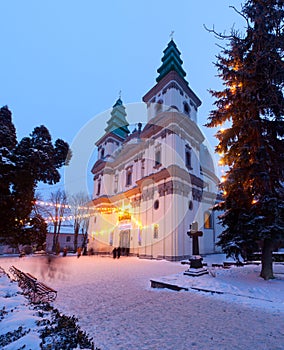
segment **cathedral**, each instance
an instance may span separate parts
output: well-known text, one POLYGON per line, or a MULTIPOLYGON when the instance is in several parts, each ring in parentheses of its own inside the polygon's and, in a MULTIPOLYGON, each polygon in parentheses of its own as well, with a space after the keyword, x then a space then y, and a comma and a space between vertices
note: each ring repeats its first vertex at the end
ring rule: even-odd
POLYGON ((199 240, 200 254, 210 254, 216 251, 216 241, 221 229, 218 223, 217 214, 211 210, 217 200, 218 186, 219 181, 212 156, 206 146, 205 138, 197 124, 197 116, 201 101, 191 88, 185 78, 186 74, 182 66, 181 54, 172 38, 163 52, 162 61, 155 84, 142 98, 147 107, 146 119, 138 123, 136 128, 130 132, 127 117, 127 110, 120 97, 114 104, 103 135, 96 143, 97 149, 97 159, 92 169, 94 184, 92 203, 94 214, 90 219, 88 249, 98 253, 110 253, 119 246, 123 255, 134 255, 143 258, 165 259, 173 261, 189 258, 192 254, 192 244, 188 232, 192 225, 203 233, 199 240))

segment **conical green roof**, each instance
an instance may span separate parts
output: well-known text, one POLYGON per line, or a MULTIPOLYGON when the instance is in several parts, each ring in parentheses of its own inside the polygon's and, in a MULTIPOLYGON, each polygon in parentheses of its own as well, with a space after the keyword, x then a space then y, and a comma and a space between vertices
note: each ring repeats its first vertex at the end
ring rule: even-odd
POLYGON ((180 57, 181 54, 172 38, 171 40, 168 44, 167 48, 163 51, 164 55, 162 59, 162 64, 158 70, 156 71, 160 74, 159 75, 156 80, 158 82, 164 77, 171 71, 176 71, 183 80, 186 75, 186 73, 182 67, 183 62, 180 57))
POLYGON ((111 117, 107 122, 107 127, 105 128, 105 132, 108 133, 112 132, 112 133, 117 135, 125 139, 128 135, 130 131, 128 130, 129 123, 127 122, 125 108, 121 99, 119 98, 113 106, 113 108, 111 112, 111 117))

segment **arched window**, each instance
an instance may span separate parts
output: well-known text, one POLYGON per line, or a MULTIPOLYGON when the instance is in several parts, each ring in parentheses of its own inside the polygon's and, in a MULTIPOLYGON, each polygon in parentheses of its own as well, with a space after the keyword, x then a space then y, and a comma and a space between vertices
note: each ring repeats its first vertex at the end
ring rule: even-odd
POLYGON ((128 168, 126 172, 126 186, 128 186, 132 185, 132 167, 130 168, 128 168))
POLYGON ((97 188, 97 192, 96 195, 100 195, 101 189, 101 180, 98 180, 97 188))
POLYGON ((153 227, 153 238, 156 239, 158 238, 159 234, 159 225, 158 224, 154 224, 153 227))
POLYGON ((109 245, 112 246, 113 245, 113 241, 114 233, 113 231, 110 232, 109 241, 109 245))
POLYGON ((210 212, 208 211, 207 210, 204 214, 204 228, 207 229, 211 229, 212 227, 212 216, 210 212))
POLYGON ((160 149, 158 150, 156 150, 155 155, 155 167, 159 167, 161 164, 161 153, 160 149))
POLYGON ((162 113, 162 108, 163 100, 159 99, 161 100, 158 100, 155 107, 156 111, 156 114, 160 113, 161 111, 162 113))
POLYGON ((185 153, 185 164, 188 169, 192 169, 191 151, 191 148, 187 145, 186 144, 185 153))
POLYGON ((184 113, 188 115, 190 114, 190 108, 188 103, 186 102, 184 102, 184 113))
POLYGON ((138 245, 141 246, 142 244, 142 229, 140 226, 138 229, 138 245))

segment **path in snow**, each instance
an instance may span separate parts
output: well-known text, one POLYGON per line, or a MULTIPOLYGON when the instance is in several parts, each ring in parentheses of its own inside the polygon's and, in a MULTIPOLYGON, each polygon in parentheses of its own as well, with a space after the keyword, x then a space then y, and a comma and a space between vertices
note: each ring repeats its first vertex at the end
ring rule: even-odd
POLYGON ((79 260, 75 257, 54 258, 48 265, 45 257, 36 257, 1 259, 0 263, 5 269, 9 265, 14 264, 25 271, 33 274, 52 287, 58 290, 58 296, 54 306, 58 308, 64 313, 78 316, 80 325, 94 338, 95 345, 104 350, 163 350, 213 349, 223 350, 252 349, 256 347, 260 350, 264 349, 275 350, 284 348, 284 311, 273 309, 269 312, 258 308, 254 309, 245 304, 247 300, 239 298, 239 304, 223 301, 218 295, 210 296, 203 294, 191 292, 176 292, 165 290, 154 290, 150 288, 149 279, 184 271, 186 267, 180 264, 161 261, 140 260, 136 258, 122 258, 118 260, 93 256, 89 257, 82 256, 79 260))

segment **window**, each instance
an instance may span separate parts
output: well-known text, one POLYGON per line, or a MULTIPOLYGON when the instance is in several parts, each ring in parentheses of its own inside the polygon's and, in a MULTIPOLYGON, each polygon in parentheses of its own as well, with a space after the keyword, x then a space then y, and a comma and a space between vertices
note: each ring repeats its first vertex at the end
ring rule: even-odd
POLYGON ((106 149, 102 148, 101 153, 101 157, 99 158, 103 159, 105 154, 105 150, 106 149))
POLYGON ((101 189, 101 180, 98 180, 97 188, 97 192, 96 195, 100 195, 101 189))
POLYGON ((109 245, 112 246, 113 244, 113 238, 114 234, 113 230, 110 234, 109 241, 109 245))
POLYGON ((140 226, 138 229, 138 245, 141 246, 142 244, 142 229, 140 226))
POLYGON ((118 174, 116 174, 114 178, 114 192, 115 194, 118 190, 118 174))
POLYGON ((156 109, 156 114, 160 113, 161 111, 162 113, 162 108, 163 100, 159 100, 156 105, 155 107, 156 109))
POLYGON ((153 235, 154 239, 157 239, 158 238, 159 230, 159 225, 158 224, 154 224, 153 229, 153 235))
POLYGON ((204 214, 204 228, 207 229, 211 229, 212 227, 212 216, 210 212, 208 211, 207 210, 204 214))
POLYGON ((71 237, 69 236, 66 237, 66 242, 71 242, 71 237))
POLYGON ((143 178, 145 174, 145 159, 141 160, 141 178, 143 178))
POLYGON ((157 167, 161 166, 161 152, 160 150, 156 150, 155 155, 155 167, 157 167))
POLYGON ((190 114, 190 108, 187 102, 184 102, 184 113, 188 115, 190 114))
POLYGON ((132 183, 132 168, 131 168, 127 170, 126 173, 126 186, 130 186, 132 183))
POLYGON ((173 109, 179 111, 178 107, 174 105, 171 105, 171 109, 173 109))
POLYGON ((159 207, 159 200, 155 200, 154 203, 154 208, 156 211, 159 207))
POLYGON ((192 169, 191 162, 191 148, 188 146, 186 146, 185 153, 185 164, 188 169, 192 169))

